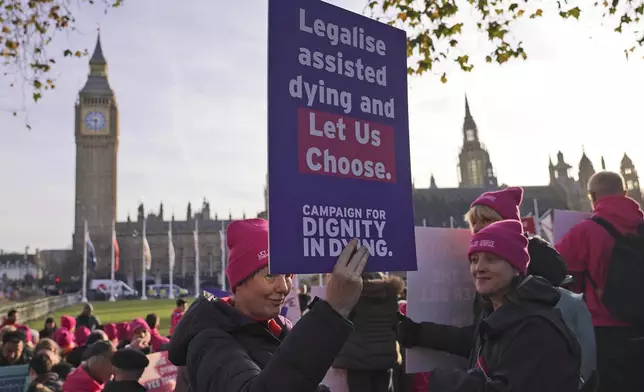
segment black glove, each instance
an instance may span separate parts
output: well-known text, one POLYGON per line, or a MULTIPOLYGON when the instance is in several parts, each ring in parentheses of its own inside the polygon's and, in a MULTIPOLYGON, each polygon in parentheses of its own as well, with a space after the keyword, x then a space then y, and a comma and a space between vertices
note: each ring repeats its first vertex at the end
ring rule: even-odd
POLYGON ((398 328, 398 339, 401 345, 406 348, 410 348, 416 346, 418 341, 418 337, 420 333, 421 324, 415 322, 406 316, 399 312, 397 315, 400 322, 398 328))

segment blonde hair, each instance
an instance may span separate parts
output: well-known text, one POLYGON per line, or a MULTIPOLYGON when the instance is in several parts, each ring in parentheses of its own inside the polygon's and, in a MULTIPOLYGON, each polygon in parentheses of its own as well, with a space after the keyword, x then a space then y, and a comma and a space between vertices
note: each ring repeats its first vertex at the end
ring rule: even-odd
POLYGON ((489 223, 495 222, 503 220, 502 216, 496 211, 492 208, 486 205, 474 205, 464 216, 465 221, 469 224, 471 231, 474 225, 480 222, 489 223))

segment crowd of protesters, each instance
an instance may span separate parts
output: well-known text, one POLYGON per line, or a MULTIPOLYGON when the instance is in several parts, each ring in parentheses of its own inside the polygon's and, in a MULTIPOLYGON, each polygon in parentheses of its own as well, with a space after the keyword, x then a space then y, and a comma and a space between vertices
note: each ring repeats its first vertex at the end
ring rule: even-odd
MULTIPOLYGON (((30 382, 26 391, 53 392, 62 391, 66 392, 131 391, 145 390, 138 382, 139 378, 148 364, 147 354, 165 351, 170 339, 159 332, 159 316, 151 312, 144 318, 138 318, 128 322, 102 324, 94 314, 92 305, 87 303, 80 314, 75 317, 68 315, 61 316, 59 325, 52 317, 46 319, 42 330, 38 331, 20 323, 20 315, 16 309, 10 310, 4 320, 0 329, 0 366, 29 365, 30 382)), ((180 298, 173 313, 172 323, 175 327, 186 308, 186 302, 180 298)))
POLYGON ((171 337, 158 333, 159 318, 155 313, 126 323, 102 324, 88 303, 78 317, 62 316, 59 325, 50 317, 40 332, 20 324, 18 311, 10 311, 0 330, 1 341, 0 366, 29 364, 31 379, 29 391, 97 392, 101 390, 146 390, 137 382, 148 363, 147 354, 167 350, 168 359, 177 367, 176 392, 299 392, 330 391, 323 381, 332 369, 343 371, 348 392, 644 392, 644 380, 637 371, 644 368, 644 309, 640 282, 644 277, 644 216, 639 205, 627 196, 623 180, 618 173, 599 172, 590 179, 588 192, 594 209, 592 218, 575 225, 556 245, 524 232, 520 212, 524 190, 513 187, 481 194, 464 215, 473 234, 466 253, 476 293, 472 306, 473 325, 462 327, 415 321, 407 315, 404 280, 378 272, 365 272, 370 252, 354 238, 346 245, 326 279, 324 299, 310 297, 305 289, 299 292, 302 316, 295 325, 281 315, 286 298, 292 289, 293 275, 268 273, 268 221, 261 219, 234 220, 227 228, 228 264, 225 272, 233 295, 222 299, 205 292, 188 309, 181 299, 171 315, 171 337), (443 366, 422 374, 404 374, 404 348, 423 347, 467 358, 469 365, 463 368, 443 366))

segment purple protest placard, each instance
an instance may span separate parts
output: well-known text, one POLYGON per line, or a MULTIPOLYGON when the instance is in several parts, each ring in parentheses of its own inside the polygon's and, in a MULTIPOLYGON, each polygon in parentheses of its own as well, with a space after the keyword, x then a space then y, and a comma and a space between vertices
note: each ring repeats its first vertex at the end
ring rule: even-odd
POLYGON ((269 0, 268 105, 270 268, 272 273, 322 273, 331 271, 338 255, 350 238, 360 238, 362 245, 369 247, 372 256, 366 269, 373 271, 393 271, 416 270, 416 262, 409 149, 406 56, 406 35, 403 31, 318 0, 269 0))

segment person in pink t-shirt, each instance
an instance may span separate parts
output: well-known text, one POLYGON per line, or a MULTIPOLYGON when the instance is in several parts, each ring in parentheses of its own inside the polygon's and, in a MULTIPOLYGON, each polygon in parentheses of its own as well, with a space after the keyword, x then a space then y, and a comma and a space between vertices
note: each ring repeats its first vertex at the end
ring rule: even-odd
POLYGON ((169 343, 170 339, 161 335, 158 330, 159 324, 159 318, 157 314, 151 313, 146 316, 146 322, 150 328, 150 343, 153 352, 156 352, 165 350, 165 346, 169 343))
POLYGON ((184 312, 185 314, 187 304, 185 300, 179 298, 176 302, 176 307, 173 311, 171 315, 171 326, 169 334, 172 335, 176 327, 183 316, 184 312))

